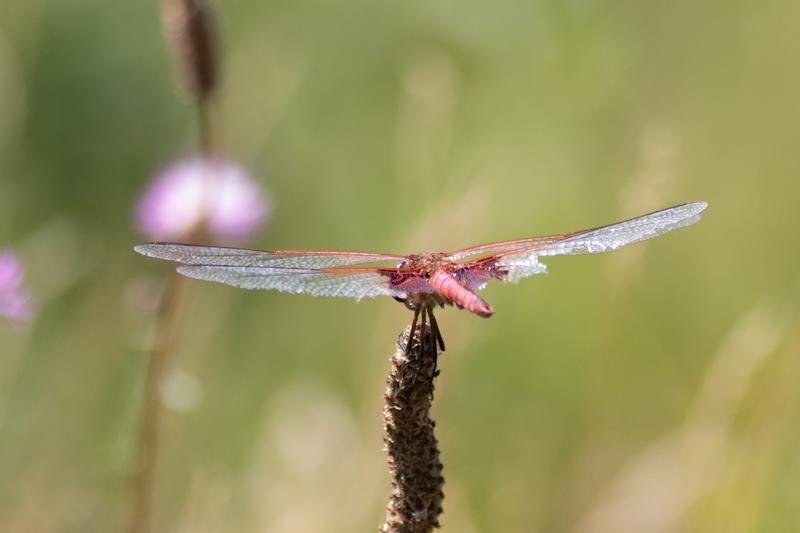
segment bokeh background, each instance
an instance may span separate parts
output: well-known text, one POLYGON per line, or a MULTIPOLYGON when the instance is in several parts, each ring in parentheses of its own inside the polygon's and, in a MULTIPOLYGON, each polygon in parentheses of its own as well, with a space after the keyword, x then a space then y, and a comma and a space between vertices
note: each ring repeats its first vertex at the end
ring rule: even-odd
MULTIPOLYGON (((272 220, 249 245, 265 248, 339 248, 411 253, 595 226, 692 199, 711 203, 700 224, 610 255, 551 258, 549 275, 487 288, 482 294, 498 311, 489 321, 451 309, 438 314, 447 341, 434 408, 447 480, 442 532, 787 532, 800 524, 799 324, 800 197, 800 48, 797 44, 798 3, 790 0, 714 2, 670 1, 407 2, 242 0, 218 5, 225 85, 220 102, 226 154, 248 167, 275 199, 272 220)), ((196 136, 192 106, 177 94, 156 2, 4 0, 0 9, 0 247, 12 247, 23 261, 37 316, 25 326, 0 323, 0 531, 121 531, 130 510, 128 477, 158 296, 170 267, 135 255, 134 202, 155 173, 172 160, 192 152, 196 136)), ((166 412, 153 516, 158 532, 373 532, 382 521, 389 482, 381 439, 382 392, 394 341, 411 314, 390 299, 355 301, 245 291, 194 282, 175 357, 161 391, 166 412)))

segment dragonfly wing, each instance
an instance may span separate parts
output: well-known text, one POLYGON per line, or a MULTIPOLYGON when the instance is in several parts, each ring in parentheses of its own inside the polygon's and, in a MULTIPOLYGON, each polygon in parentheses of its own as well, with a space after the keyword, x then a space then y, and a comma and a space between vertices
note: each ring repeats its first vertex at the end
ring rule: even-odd
POLYGON ((559 255, 572 255, 610 252, 626 245, 656 237, 678 228, 688 226, 700 220, 700 214, 708 205, 704 202, 693 202, 672 207, 621 222, 588 230, 567 234, 557 241, 539 243, 525 249, 499 254, 494 257, 495 265, 508 272, 506 279, 510 281, 516 281, 524 277, 546 272, 546 266, 539 261, 539 257, 559 255))
POLYGON ((174 261, 190 265, 256 267, 302 268, 308 269, 335 267, 382 261, 398 262, 404 260, 405 256, 360 252, 315 250, 275 251, 165 243, 152 243, 135 246, 134 250, 145 256, 174 261))
POLYGON ((557 234, 551 235, 527 238, 515 240, 497 242, 471 247, 447 253, 446 258, 453 261, 461 261, 473 256, 512 252, 518 250, 527 249, 537 245, 544 245, 553 243, 563 239, 567 234, 557 234))
POLYGON ((626 245, 660 236, 672 230, 693 224, 700 220, 700 214, 707 206, 706 202, 694 202, 668 208, 621 222, 586 231, 579 232, 561 241, 539 248, 536 253, 541 256, 560 255, 569 255, 610 252, 626 245))
POLYGON ((349 266, 365 263, 390 261, 395 263, 405 261, 405 256, 361 252, 316 250, 272 251, 165 243, 136 245, 135 250, 146 256, 179 262, 178 272, 188 277, 221 283, 247 289, 271 289, 292 293, 303 293, 318 296, 339 296, 359 299, 384 295, 404 297, 408 292, 435 292, 416 271, 385 267, 355 267, 349 266))
POLYGON ((255 267, 196 265, 183 265, 178 267, 178 272, 190 278, 216 282, 247 289, 271 289, 295 294, 302 293, 317 296, 329 296, 348 297, 358 299, 383 295, 395 296, 402 293, 392 289, 390 278, 376 269, 364 268, 301 269, 273 267, 255 267))
POLYGON ((472 269, 466 268, 459 273, 459 282, 470 291, 475 292, 483 289, 491 278, 491 272, 485 269, 478 268, 476 269, 472 269))

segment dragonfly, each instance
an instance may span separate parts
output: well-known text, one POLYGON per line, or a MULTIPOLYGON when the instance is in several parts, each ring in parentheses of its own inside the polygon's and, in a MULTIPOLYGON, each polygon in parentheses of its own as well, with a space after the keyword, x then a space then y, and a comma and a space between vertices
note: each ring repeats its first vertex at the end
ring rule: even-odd
POLYGON ((585 230, 490 243, 452 251, 403 255, 354 251, 320 250, 259 250, 171 243, 137 244, 135 251, 145 256, 182 263, 176 271, 190 278, 221 283, 247 289, 273 289, 283 292, 360 299, 387 295, 403 303, 414 313, 406 348, 407 353, 419 323, 419 339, 422 344, 429 330, 432 336, 434 359, 437 347, 444 352, 445 345, 434 314, 435 309, 453 305, 482 317, 490 317, 496 310, 476 293, 493 280, 515 283, 524 278, 546 272, 548 267, 540 261, 544 257, 610 252, 626 245, 653 238, 697 222, 708 203, 692 201, 619 222, 585 230))

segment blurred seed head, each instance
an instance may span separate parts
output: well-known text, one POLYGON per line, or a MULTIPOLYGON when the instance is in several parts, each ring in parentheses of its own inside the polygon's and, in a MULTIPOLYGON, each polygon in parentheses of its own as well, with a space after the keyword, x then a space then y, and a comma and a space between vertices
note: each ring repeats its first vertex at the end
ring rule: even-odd
POLYGON ((24 273, 21 262, 16 254, 9 250, 0 250, 0 318, 4 318, 14 323, 20 323, 28 321, 33 318, 33 308, 30 299, 30 295, 24 286, 24 273))
POLYGON ((259 184, 241 167, 231 163, 200 158, 192 158, 171 165, 156 177, 139 200, 136 210, 136 220, 139 231, 151 238, 169 240, 186 239, 196 232, 201 231, 219 239, 243 240, 257 231, 268 218, 271 211, 270 200, 259 184))
POLYGON ((198 98, 206 98, 214 92, 218 83, 217 60, 217 45, 215 37, 213 10, 209 0, 162 0, 162 18, 167 39, 170 45, 180 82, 187 92, 198 98))

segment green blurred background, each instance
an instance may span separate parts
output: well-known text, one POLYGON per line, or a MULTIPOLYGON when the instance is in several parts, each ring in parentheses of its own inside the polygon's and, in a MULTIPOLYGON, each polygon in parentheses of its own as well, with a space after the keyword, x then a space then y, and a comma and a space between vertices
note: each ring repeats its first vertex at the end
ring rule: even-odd
MULTIPOLYGON (((596 226, 684 201, 707 200, 711 205, 698 225, 610 255, 549 259, 550 273, 515 285, 493 284, 482 294, 498 311, 490 321, 450 309, 438 314, 449 348, 443 356, 434 410, 447 478, 442 532, 787 532, 800 525, 799 347, 800 173, 800 47, 796 36, 800 4, 790 0, 714 2, 671 1, 404 2, 240 1, 217 6, 224 49, 222 111, 226 154, 248 166, 275 198, 274 218, 250 245, 265 248, 341 248, 410 253, 596 226)), ((143 377, 154 325, 153 303, 170 267, 134 254, 133 205, 155 171, 194 148, 195 126, 190 103, 177 95, 156 1, 4 0, 0 9, 0 245, 20 252, 39 313, 26 330, 0 326, 0 531, 119 531, 129 512, 127 477, 134 446, 143 377)), ((158 532, 373 532, 382 520, 389 482, 381 439, 382 392, 395 339, 411 314, 388 298, 361 302, 246 291, 194 282, 174 364, 164 388, 165 414, 154 520, 158 532)))

